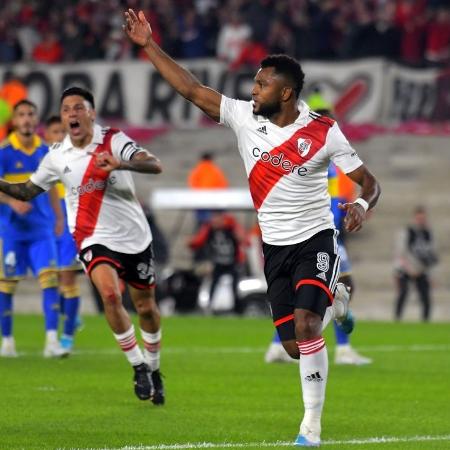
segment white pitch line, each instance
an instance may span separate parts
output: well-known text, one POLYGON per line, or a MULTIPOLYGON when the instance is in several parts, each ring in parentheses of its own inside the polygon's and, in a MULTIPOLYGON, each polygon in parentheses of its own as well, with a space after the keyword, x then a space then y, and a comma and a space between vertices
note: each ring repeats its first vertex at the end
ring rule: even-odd
MULTIPOLYGON (((150 445, 128 446, 110 449, 104 448, 101 450, 179 450, 202 449, 222 449, 245 448, 253 447, 260 448, 272 448, 293 446, 293 442, 280 441, 272 442, 261 441, 263 442, 234 443, 230 442, 216 443, 209 442, 193 443, 166 444, 150 445)), ((439 436, 383 437, 373 437, 357 439, 341 440, 326 440, 321 443, 323 446, 330 445, 362 445, 371 444, 427 442, 446 441, 450 441, 450 435, 441 435, 439 436)))
MULTIPOLYGON (((267 347, 165 347, 163 350, 164 354, 182 354, 186 353, 205 354, 241 354, 262 353, 266 351, 267 347)), ((446 352, 450 351, 450 345, 444 344, 429 345, 423 344, 413 344, 409 345, 386 345, 364 346, 358 346, 357 349, 364 352, 384 353, 395 352, 422 352, 427 351, 446 352)), ((101 350, 87 349, 76 350, 72 353, 76 355, 111 355, 120 354, 119 348, 110 348, 101 350)), ((40 352, 20 352, 19 355, 30 355, 34 356, 43 354, 40 352)))

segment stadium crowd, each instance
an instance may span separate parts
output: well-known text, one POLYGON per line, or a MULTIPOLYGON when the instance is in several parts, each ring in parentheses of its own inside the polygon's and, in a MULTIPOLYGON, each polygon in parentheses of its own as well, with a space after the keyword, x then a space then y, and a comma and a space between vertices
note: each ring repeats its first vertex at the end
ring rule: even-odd
POLYGON ((101 2, 94 0, 9 0, 0 4, 0 63, 12 63, 23 61, 50 63, 90 60, 118 60, 134 58, 146 58, 144 54, 131 44, 122 31, 123 13, 125 8, 143 9, 152 24, 155 40, 173 56, 179 58, 217 57, 228 62, 234 70, 244 65, 253 66, 267 53, 288 53, 300 59, 343 59, 376 56, 381 56, 416 66, 448 66, 450 62, 450 0, 200 0, 106 0, 101 2))

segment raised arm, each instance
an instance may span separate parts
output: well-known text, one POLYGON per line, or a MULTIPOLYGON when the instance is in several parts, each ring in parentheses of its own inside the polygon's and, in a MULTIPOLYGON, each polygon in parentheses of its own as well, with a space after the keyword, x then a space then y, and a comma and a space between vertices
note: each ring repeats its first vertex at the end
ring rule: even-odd
POLYGON ((137 14, 130 8, 125 14, 126 23, 123 27, 130 40, 144 48, 145 51, 152 63, 162 76, 173 88, 185 98, 193 103, 206 113, 210 117, 218 122, 220 119, 220 112, 221 94, 214 90, 201 84, 193 74, 179 65, 167 54, 159 47, 153 39, 151 27, 142 10, 137 14))
POLYGON ((370 172, 365 165, 362 165, 355 170, 346 174, 349 178, 360 186, 361 186, 361 191, 359 199, 352 203, 338 204, 339 208, 346 211, 346 216, 344 220, 345 228, 348 232, 357 231, 360 229, 365 218, 367 210, 373 208, 376 204, 380 195, 381 191, 379 184, 375 178, 370 172), (367 203, 367 209, 366 211, 365 205, 367 203))
POLYGON ((21 183, 9 183, 0 178, 0 191, 18 200, 24 201, 28 201, 32 199, 43 192, 45 191, 34 184, 29 180, 25 182, 21 183))

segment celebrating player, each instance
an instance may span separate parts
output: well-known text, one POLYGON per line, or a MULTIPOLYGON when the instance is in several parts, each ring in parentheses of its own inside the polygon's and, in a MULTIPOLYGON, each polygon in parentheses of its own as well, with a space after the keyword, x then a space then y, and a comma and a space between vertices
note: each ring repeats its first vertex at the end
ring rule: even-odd
POLYGON ((136 395, 143 400, 151 399, 154 404, 164 404, 164 392, 160 372, 160 342, 161 338, 160 317, 154 294, 155 277, 153 262, 152 237, 148 223, 135 194, 134 183, 130 171, 157 174, 162 171, 160 161, 119 130, 101 127, 95 123, 95 113, 94 98, 90 92, 81 88, 73 87, 64 91, 61 96, 60 115, 67 135, 63 141, 54 145, 27 182, 12 184, 0 179, 0 191, 20 200, 26 201, 37 196, 59 181, 64 184, 69 226, 77 246, 81 262, 102 297, 106 318, 115 337, 134 370, 134 387, 136 395), (131 296, 139 317, 142 338, 144 342, 144 353, 138 346, 133 325, 122 303, 123 282, 128 284, 131 296))
MULTIPOLYGON (((52 200, 48 194, 35 199, 17 199, 12 195, 0 194, 0 256, 0 309, 2 336, 1 356, 12 357, 17 356, 12 327, 13 296, 16 290, 19 279, 26 275, 29 267, 38 279, 42 291, 46 333, 46 342, 44 350, 44 357, 59 357, 64 353, 59 345, 57 337, 59 310, 59 303, 56 261, 57 257, 54 232, 55 218, 52 207, 57 217, 58 229, 62 231, 63 215, 54 190, 52 200)), ((5 145, 0 150, 0 176, 12 182, 27 180, 32 172, 37 169, 39 162, 48 152, 48 148, 35 133, 38 122, 37 109, 35 104, 25 99, 15 105, 13 113, 13 124, 15 131, 9 135, 5 145)))
POLYGON ((239 150, 248 176, 250 190, 261 228, 269 299, 271 303, 273 319, 285 348, 292 357, 300 359, 300 371, 305 412, 295 444, 299 446, 320 446, 321 419, 328 371, 328 358, 321 327, 330 319, 329 314, 334 311, 334 318, 345 315, 349 295, 343 286, 339 286, 338 295, 334 296, 339 270, 336 236, 327 187, 327 169, 331 159, 362 188, 361 197, 354 202, 340 205, 346 211, 345 228, 350 232, 360 230, 368 209, 374 206, 379 196, 378 183, 346 140, 335 121, 313 113, 305 103, 297 104, 303 84, 304 74, 299 64, 287 55, 269 56, 263 60, 255 78, 251 102, 231 99, 201 84, 194 76, 171 59, 153 40, 151 27, 141 10, 137 16, 131 8, 125 13, 126 21, 124 29, 133 42, 143 47, 151 62, 170 85, 184 97, 195 104, 213 119, 233 129, 237 136, 239 150))

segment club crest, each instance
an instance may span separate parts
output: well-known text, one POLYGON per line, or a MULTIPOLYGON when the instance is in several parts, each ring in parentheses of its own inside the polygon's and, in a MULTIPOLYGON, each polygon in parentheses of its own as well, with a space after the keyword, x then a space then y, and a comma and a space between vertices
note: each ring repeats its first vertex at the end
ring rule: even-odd
POLYGON ((299 138, 297 142, 298 151, 301 157, 305 157, 308 153, 311 147, 312 143, 311 139, 309 139, 299 138))

